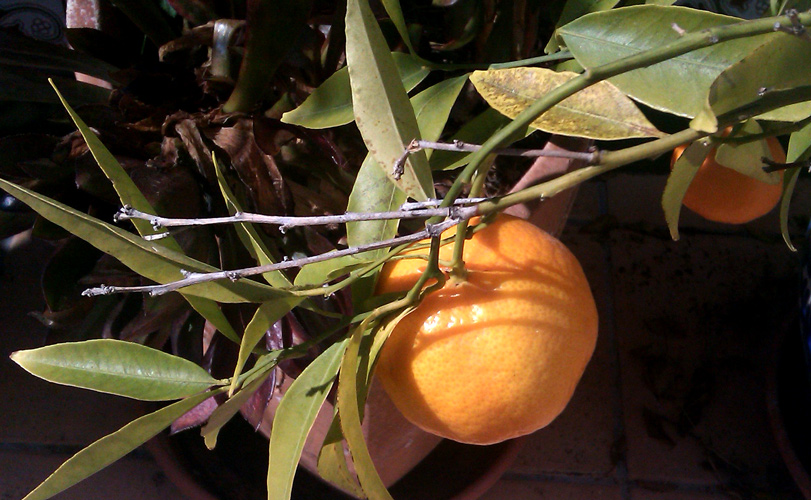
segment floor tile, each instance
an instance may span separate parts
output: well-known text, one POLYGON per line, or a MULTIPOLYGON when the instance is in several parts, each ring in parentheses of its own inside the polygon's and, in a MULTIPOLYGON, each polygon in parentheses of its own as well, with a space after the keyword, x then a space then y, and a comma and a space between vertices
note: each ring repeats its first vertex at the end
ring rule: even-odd
POLYGON ((87 444, 122 426, 140 415, 139 402, 74 388, 55 385, 32 376, 9 359, 9 354, 16 350, 42 347, 46 337, 46 328, 28 313, 44 310, 44 300, 39 289, 39 275, 50 251, 47 245, 39 243, 22 246, 4 257, 4 267, 0 284, 0 315, 3 319, 2 332, 0 336, 0 394, 0 415, 4 415, 4 422, 0 429, 0 443, 34 442, 52 444, 87 444))
MULTIPOLYGON (((185 498, 167 478, 154 462, 148 457, 123 459, 67 490, 55 498, 62 500, 144 500, 164 499, 181 500, 185 498)), ((17 500, 25 495, 51 474, 69 455, 0 451, 0 500, 17 500)))
POLYGON ((765 405, 765 364, 775 329, 781 328, 788 309, 778 304, 794 304, 795 258, 778 240, 764 241, 733 236, 692 236, 675 243, 642 232, 618 231, 612 234, 611 256, 614 264, 616 312, 628 453, 628 467, 631 480, 671 482, 688 485, 715 485, 743 481, 755 489, 784 481, 783 466, 770 434, 765 405))
POLYGON ((516 479, 504 479, 498 483, 483 496, 481 500, 581 500, 585 499, 594 500, 621 500, 620 488, 616 485, 584 484, 567 482, 520 480, 516 479))

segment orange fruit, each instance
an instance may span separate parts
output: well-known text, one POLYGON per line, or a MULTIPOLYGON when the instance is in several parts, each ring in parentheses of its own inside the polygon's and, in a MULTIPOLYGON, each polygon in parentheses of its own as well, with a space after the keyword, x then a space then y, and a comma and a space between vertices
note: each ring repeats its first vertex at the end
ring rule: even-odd
MULTIPOLYGON (((725 223, 738 224, 749 222, 770 212, 780 200, 782 193, 782 184, 768 184, 717 163, 715 156, 717 150, 713 149, 699 168, 683 199, 683 205, 708 220, 725 223)), ((785 162, 786 157, 782 147, 776 138, 768 138, 767 143, 774 160, 778 162, 785 162)), ((686 147, 681 146, 674 149, 671 164, 671 169, 686 147)))
MULTIPOLYGON (((447 281, 442 289, 430 294, 395 326, 380 353, 375 374, 398 409, 415 425, 434 434, 464 443, 489 444, 530 433, 549 424, 564 410, 593 353, 597 336, 598 316, 591 290, 579 262, 560 241, 524 220, 502 215, 466 242, 463 253, 468 275, 462 282, 447 281)), ((380 272, 378 294, 411 289, 427 265, 424 259, 404 259, 387 263, 380 272)), ((441 247, 440 260, 451 260, 453 244, 441 247)), ((409 252, 426 254, 426 248, 409 252)))

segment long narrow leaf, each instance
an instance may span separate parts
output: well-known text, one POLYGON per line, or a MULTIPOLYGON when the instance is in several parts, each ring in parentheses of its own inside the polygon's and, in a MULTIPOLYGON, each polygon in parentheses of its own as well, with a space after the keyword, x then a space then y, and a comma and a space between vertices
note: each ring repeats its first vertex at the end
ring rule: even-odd
MULTIPOLYGON (((66 110, 84 139, 100 168, 112 183, 122 203, 145 213, 157 213, 113 155, 73 109, 59 91, 53 80, 49 80, 61 103, 66 110)), ((229 322, 216 303, 208 299, 186 294, 181 292, 192 308, 210 322, 225 336, 235 342, 239 342, 238 336, 229 322)), ((142 236, 154 234, 155 230, 148 221, 140 220, 133 220, 135 227, 142 236)), ((174 238, 170 236, 158 240, 158 244, 179 252, 183 251, 174 238)))
MULTIPOLYGON (((375 468, 364 437, 361 425, 362 418, 359 408, 360 402, 358 392, 358 373, 360 356, 369 355, 368 351, 361 355, 360 349, 364 336, 363 328, 357 327, 350 338, 344 354, 339 377, 337 404, 342 430, 350 450, 357 475, 363 489, 369 498, 375 500, 392 500, 391 496, 375 468)), ((363 373, 364 379, 367 373, 363 373)))
POLYGON ((287 298, 268 301, 261 304, 246 327, 242 338, 232 380, 232 384, 229 391, 231 394, 235 390, 240 375, 248 359, 254 348, 262 339, 274 323, 280 319, 297 305, 302 300, 297 297, 287 297, 287 298))
POLYGON ((662 198, 662 204, 668 226, 673 240, 679 240, 678 226, 682 203, 685 194, 702 163, 712 149, 712 145, 707 141, 698 141, 689 145, 675 163, 672 172, 668 178, 662 198))
POLYGON ((95 339, 86 341, 58 344, 13 353, 10 358, 31 374, 51 382, 147 401, 160 401, 178 399, 196 394, 218 383, 209 373, 193 362, 135 343, 110 339, 95 339))
POLYGON ((63 463, 57 470, 22 500, 46 500, 85 479, 123 457, 156 435, 171 424, 175 420, 208 398, 224 392, 225 387, 214 391, 202 393, 174 403, 155 412, 139 418, 123 427, 119 430, 93 443, 63 463))
MULTIPOLYGON (((216 445, 218 436, 220 429, 238 413, 240 409, 261 386, 265 381, 267 377, 258 377, 243 388, 214 410, 201 430, 201 434, 208 449, 213 449, 216 445)), ((271 370, 276 368, 271 366, 271 370)))
POLYGON ((385 39, 366 0, 349 0, 347 5, 346 26, 346 49, 356 123, 370 153, 392 181, 409 196, 417 200, 425 200, 434 196, 433 181, 424 151, 419 151, 409 156, 402 167, 402 173, 395 173, 394 167, 404 152, 407 144, 420 137, 415 115, 399 77, 385 39))
POLYGON ((271 431, 267 484, 269 500, 282 500, 290 498, 294 476, 306 439, 320 409, 336 378, 344 351, 348 342, 345 340, 332 345, 313 361, 292 384, 278 406, 271 431))
MULTIPOLYGON (((294 124, 313 129, 319 129, 335 127, 351 123, 354 119, 350 82, 348 69, 346 66, 337 71, 312 92, 302 104, 295 109, 286 113, 282 117, 282 122, 294 124)), ((405 89, 409 91, 418 85, 429 74, 430 70, 414 58, 405 54, 394 52, 392 56, 405 89)))

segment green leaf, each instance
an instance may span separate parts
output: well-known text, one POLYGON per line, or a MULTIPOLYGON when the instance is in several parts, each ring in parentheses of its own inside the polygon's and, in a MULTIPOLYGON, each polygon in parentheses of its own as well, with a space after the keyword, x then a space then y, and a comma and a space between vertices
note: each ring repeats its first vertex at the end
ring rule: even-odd
MULTIPOLYGON (((155 210, 141 192, 117 160, 73 109, 62 95, 51 79, 51 84, 59 99, 83 137, 97 163, 106 176, 112 183, 122 203, 145 213, 156 214, 155 210)), ((239 342, 238 336, 229 322, 217 305, 208 299, 191 295, 181 292, 192 308, 213 324, 221 333, 232 341, 239 342)), ((157 232, 148 221, 136 219, 132 221, 141 236, 154 234, 157 232)), ((178 252, 182 252, 181 247, 172 236, 157 240, 157 244, 178 252)))
MULTIPOLYGON (((532 127, 551 133, 602 140, 614 140, 631 138, 660 137, 664 135, 656 129, 639 110, 633 102, 609 82, 603 81, 578 92, 550 109, 532 123, 532 127)), ((520 67, 474 72, 470 78, 477 90, 492 108, 513 119, 536 101, 557 87, 578 75, 572 72, 556 72, 545 68, 520 67)))
POLYGON ((205 400, 226 391, 223 388, 196 395, 172 404, 135 420, 113 433, 98 440, 74 455, 64 463, 40 485, 26 496, 23 500, 46 500, 76 484, 128 454, 169 426, 172 422, 205 400))
MULTIPOLYGON (((354 118, 351 89, 348 68, 345 66, 334 73, 309 95, 304 102, 295 109, 283 114, 282 121, 312 129, 322 129, 340 126, 353 122, 354 118)), ((405 89, 409 91, 418 85, 429 74, 431 70, 412 57, 404 53, 392 52, 392 56, 405 89)))
POLYGON ((409 35, 409 31, 402 12, 402 9, 398 0, 381 0, 381 2, 404 42, 409 51, 413 56, 417 55, 409 35))
MULTIPOLYGON (((155 213, 153 208, 140 191, 111 152, 105 147, 98 137, 84 122, 63 97, 52 80, 49 80, 59 99, 80 132, 98 165, 111 182, 123 204, 127 204, 140 211, 147 213, 155 213)), ((160 232, 153 228, 149 221, 136 219, 132 221, 141 236, 156 234, 160 232)), ((181 251, 180 246, 172 238, 162 244, 176 251, 181 251)))
POLYGON ((713 147, 710 141, 696 141, 688 146, 675 163, 666 183, 662 198, 662 205, 665 214, 665 218, 673 240, 679 240, 678 225, 683 198, 699 168, 713 147))
MULTIPOLYGON (((0 187, 51 222, 62 227, 102 251, 116 258, 129 268, 147 278, 160 283, 166 283, 182 279, 181 270, 202 273, 218 271, 217 269, 180 253, 171 250, 156 243, 145 240, 122 229, 103 222, 39 194, 4 180, 0 178, 0 187)), ((285 297, 290 294, 247 279, 235 281, 223 280, 195 285, 184 289, 184 293, 200 296, 221 302, 262 302, 271 298, 285 297)))
MULTIPOLYGON (((456 140, 472 144, 482 144, 496 132, 509 123, 510 119, 492 108, 489 108, 464 124, 452 138, 451 142, 456 140)), ((440 150, 434 152, 430 158, 431 170, 451 170, 462 167, 468 163, 468 158, 471 153, 466 153, 440 150)))
MULTIPOLYGON (((339 377, 338 386, 337 406, 343 433, 350 450, 357 475, 363 489, 369 498, 391 500, 392 498, 377 472, 372 461, 361 427, 362 417, 360 413, 360 397, 358 393, 360 359, 365 356, 369 360, 370 351, 361 352, 361 345, 364 338, 364 328, 360 326, 354 330, 344 354, 339 377)), ((365 370, 362 379, 366 378, 365 370)), ((369 389, 361 383, 364 389, 369 389)))
MULTIPOLYGON (((674 24, 690 33, 717 26, 738 23, 740 19, 682 7, 670 7, 654 5, 643 5, 616 9, 587 15, 559 29, 567 47, 583 67, 590 68, 631 56, 679 40, 680 34, 672 28, 674 24)), ((608 80, 629 96, 655 109, 694 118, 703 108, 706 95, 712 83, 726 68, 742 59, 768 40, 774 33, 727 41, 614 77, 608 80)))
POLYGON ((791 240, 788 225, 788 218, 791 199, 798 179, 801 172, 801 167, 794 167, 785 172, 783 179, 783 188, 779 211, 779 217, 781 232, 784 241, 791 251, 796 252, 797 250, 791 240))
POLYGON ((811 156, 811 123, 807 124, 801 129, 791 134, 789 141, 787 152, 787 162, 795 162, 808 157, 811 156))
MULTIPOLYGON (((429 141, 435 141, 439 139, 450 115, 451 110, 467 80, 469 75, 465 74, 459 77, 447 79, 424 90, 411 99, 411 103, 414 110, 420 132, 423 139, 429 141)), ((428 151, 428 156, 431 157, 431 151, 428 151)))
MULTIPOLYGON (((784 183, 779 213, 781 232, 784 240, 787 245, 792 251, 796 251, 791 239, 788 227, 788 220, 790 204, 796 184, 802 169, 798 167, 790 169, 784 174, 783 184, 784 183)), ((786 161, 790 163, 807 160, 811 155, 811 122, 799 130, 791 134, 787 150, 786 161)))
MULTIPOLYGON (((763 157, 774 160, 771 150, 766 139, 739 144, 729 143, 724 143, 718 146, 715 156, 716 161, 721 165, 768 184, 778 184, 783 182, 783 175, 779 172, 766 173, 763 169, 763 157)), ((738 131, 743 138, 748 134, 758 134, 763 131, 756 121, 750 120, 738 131)))
MULTIPOLYGON (((786 34, 780 34, 758 48, 754 52, 723 71, 712 84, 702 111, 690 125, 694 128, 710 132, 717 131, 717 116, 727 114, 761 99, 766 92, 785 90, 796 87, 811 85, 811 53, 808 49, 808 41, 798 37, 786 34)), ((757 119, 794 122, 799 121, 811 115, 811 98, 808 102, 796 104, 777 109, 759 116, 757 119)))
MULTIPOLYGON (((269 250, 266 246, 259 233, 252 224, 245 222, 240 222, 233 225, 237 232, 247 249, 260 265, 266 265, 274 263, 269 250)), ((220 167, 218 162, 215 157, 213 161, 217 177, 219 186, 230 216, 244 212, 236 197, 229 187, 220 167)), ((286 275, 281 271, 275 271, 263 274, 264 279, 272 286, 278 288, 284 288, 292 286, 286 275)))
POLYGON ((306 439, 318 413, 329 392, 338 373, 344 351, 348 342, 345 340, 332 345, 315 359, 292 384, 280 402, 275 415, 271 433, 267 482, 267 489, 274 499, 290 499, 294 476, 306 439))
POLYGON ((31 374, 54 383, 87 389, 147 401, 162 401, 182 398, 201 392, 218 383, 202 368, 193 362, 135 343, 110 339, 96 339, 87 341, 57 344, 29 350, 17 351, 10 358, 31 374))
MULTIPOLYGON (((556 29, 589 13, 602 11, 612 9, 619 3, 619 0, 567 0, 564 6, 561 14, 556 26, 556 29)), ((544 50, 548 54, 556 52, 560 49, 560 44, 557 36, 553 35, 544 50)))
POLYGON ((255 0, 250 2, 247 16, 248 34, 245 50, 236 85, 231 95, 222 108, 224 112, 248 112, 267 94, 269 84, 277 69, 299 41, 308 19, 313 0, 255 0))
POLYGON ((258 377, 249 383, 226 401, 215 409, 209 417, 207 422, 201 429, 201 434, 208 449, 214 449, 216 445, 218 436, 220 429, 238 413, 241 408, 262 385, 265 381, 267 377, 258 377))
POLYGON ((402 176, 395 175, 393 168, 411 141, 420 137, 417 121, 407 95, 398 76, 391 54, 378 24, 366 0, 348 0, 346 26, 346 55, 352 89, 354 111, 357 124, 368 150, 389 178, 410 197, 422 201, 434 196, 433 181, 425 152, 419 151, 410 155, 405 162, 402 176))
POLYGON ((343 435, 341 427, 340 416, 336 413, 325 437, 317 459, 317 467, 319 475, 325 480, 358 498, 365 498, 363 490, 349 470, 343 444, 343 435))
POLYGON ((238 382, 238 378, 242 372, 243 368, 254 348, 265 335, 275 322, 280 319, 302 301, 300 298, 291 296, 281 299, 272 300, 262 303, 246 327, 241 341, 231 385, 230 392, 234 391, 238 382))
POLYGON ((369 260, 359 258, 353 255, 349 255, 328 260, 309 264, 302 267, 297 275, 294 283, 298 287, 313 285, 319 285, 333 280, 341 276, 348 274, 354 270, 369 264, 369 260))

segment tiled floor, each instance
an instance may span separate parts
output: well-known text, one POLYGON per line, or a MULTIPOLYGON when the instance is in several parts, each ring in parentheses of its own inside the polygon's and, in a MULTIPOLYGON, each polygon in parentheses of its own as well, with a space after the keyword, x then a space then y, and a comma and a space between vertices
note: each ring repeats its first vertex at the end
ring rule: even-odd
MULTIPOLYGON (((682 219, 682 240, 673 243, 668 237, 658 199, 664 185, 664 177, 649 175, 618 175, 582 187, 563 238, 581 260, 594 290, 601 317, 601 333, 596 353, 569 407, 555 423, 531 436, 507 474, 483 497, 488 500, 581 499, 634 500, 707 500, 759 498, 793 499, 801 497, 782 462, 770 430, 766 405, 769 370, 776 334, 784 329, 794 302, 798 256, 789 252, 779 237, 775 213, 740 229, 708 223, 686 212, 682 219)), ((122 425, 137 409, 128 403, 67 388, 55 388, 32 378, 7 360, 9 351, 39 345, 45 331, 24 312, 37 309, 35 274, 47 255, 41 248, 26 247, 6 257, 0 304, 2 357, 0 363, 0 500, 19 499, 79 447, 122 425)), ((139 451, 59 497, 67 499, 122 499, 183 498, 146 452, 139 451)), ((804 182, 794 204, 793 214, 811 214, 811 184, 804 182)), ((791 223, 796 235, 802 234, 801 224, 791 223)))

